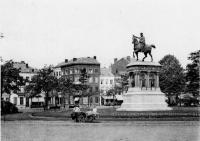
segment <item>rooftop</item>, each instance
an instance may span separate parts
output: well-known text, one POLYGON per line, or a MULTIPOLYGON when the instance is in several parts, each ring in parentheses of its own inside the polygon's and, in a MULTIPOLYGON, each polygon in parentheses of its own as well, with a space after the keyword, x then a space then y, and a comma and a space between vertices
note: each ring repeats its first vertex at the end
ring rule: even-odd
POLYGON ((111 77, 115 77, 114 76, 111 71, 110 69, 106 68, 101 68, 101 76, 111 77))
POLYGON ((96 56, 92 57, 88 57, 74 58, 68 61, 66 58, 65 61, 60 63, 54 67, 56 67, 56 68, 65 66, 74 65, 80 64, 84 64, 88 65, 89 64, 96 65, 100 65, 100 63, 96 60, 96 56))
POLYGON ((13 67, 21 70, 19 71, 22 73, 34 73, 38 72, 38 70, 34 68, 31 67, 23 61, 19 62, 14 62, 13 67))

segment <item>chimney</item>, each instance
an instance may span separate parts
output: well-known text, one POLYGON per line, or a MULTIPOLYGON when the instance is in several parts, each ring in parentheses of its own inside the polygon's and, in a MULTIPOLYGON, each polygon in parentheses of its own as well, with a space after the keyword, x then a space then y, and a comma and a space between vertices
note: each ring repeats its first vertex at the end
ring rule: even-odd
POLYGON ((68 59, 65 59, 65 63, 68 63, 68 59))
POLYGON ((73 58, 73 61, 77 61, 77 58, 73 58))
POLYGON ((116 58, 114 58, 114 63, 116 63, 118 59, 116 58))
POLYGON ((127 59, 130 63, 131 57, 130 56, 127 56, 127 59))
POLYGON ((96 60, 96 56, 92 57, 96 60))

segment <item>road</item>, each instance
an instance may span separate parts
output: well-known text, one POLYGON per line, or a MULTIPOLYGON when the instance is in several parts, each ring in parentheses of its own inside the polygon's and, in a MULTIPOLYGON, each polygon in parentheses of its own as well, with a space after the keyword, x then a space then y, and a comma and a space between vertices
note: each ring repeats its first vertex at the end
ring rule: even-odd
POLYGON ((104 121, 97 123, 75 123, 72 121, 34 121, 1 121, 1 140, 4 141, 199 141, 200 139, 200 132, 199 134, 200 125, 199 121, 104 121))

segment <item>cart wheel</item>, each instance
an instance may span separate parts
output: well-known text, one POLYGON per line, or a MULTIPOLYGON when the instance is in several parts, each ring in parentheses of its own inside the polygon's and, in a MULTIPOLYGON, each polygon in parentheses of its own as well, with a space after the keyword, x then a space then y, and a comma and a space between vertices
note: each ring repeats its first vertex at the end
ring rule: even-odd
POLYGON ((78 121, 81 122, 85 122, 85 118, 82 114, 78 116, 78 121))
POLYGON ((89 122, 91 122, 95 119, 94 118, 93 116, 89 116, 88 119, 89 122))

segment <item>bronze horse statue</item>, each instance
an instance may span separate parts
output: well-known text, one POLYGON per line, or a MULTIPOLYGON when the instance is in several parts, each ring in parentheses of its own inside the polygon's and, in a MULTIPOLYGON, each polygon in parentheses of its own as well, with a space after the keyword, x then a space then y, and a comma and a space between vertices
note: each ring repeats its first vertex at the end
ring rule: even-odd
POLYGON ((138 42, 137 38, 133 35, 133 38, 132 43, 134 46, 133 56, 135 59, 135 55, 134 55, 135 53, 138 61, 138 54, 139 52, 143 52, 145 56, 142 60, 143 62, 144 60, 147 56, 148 53, 151 57, 151 61, 153 61, 153 58, 151 52, 152 48, 156 48, 155 45, 151 44, 151 45, 146 44, 144 48, 142 48, 142 45, 138 42))

